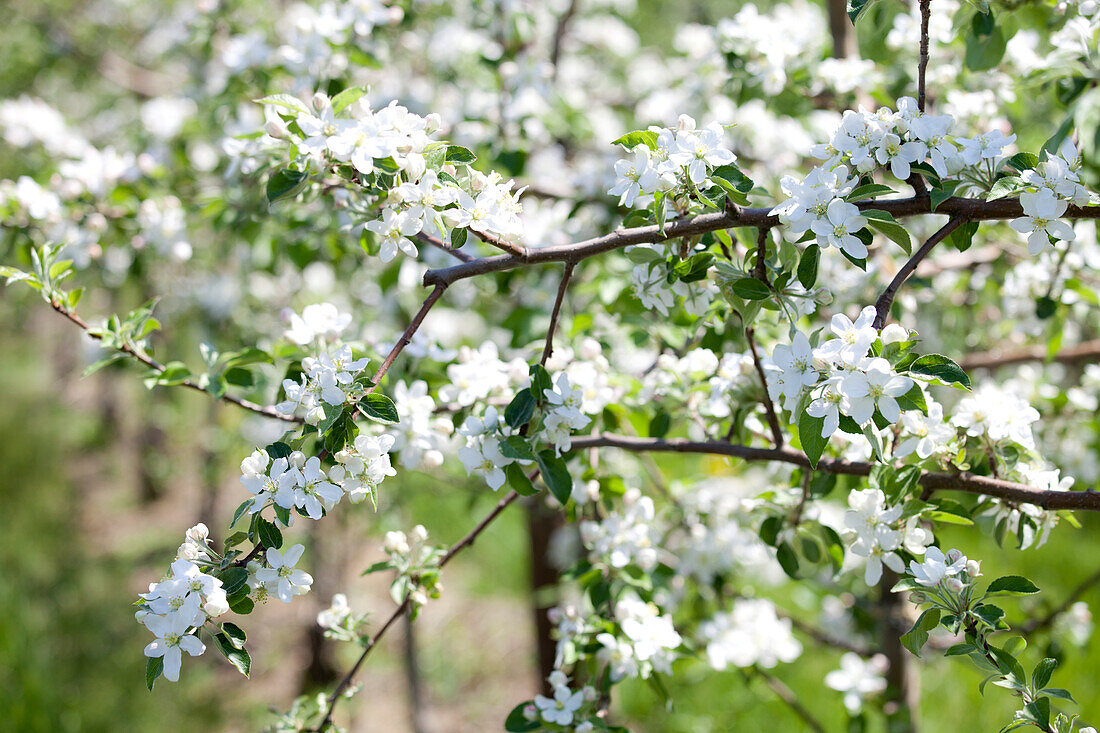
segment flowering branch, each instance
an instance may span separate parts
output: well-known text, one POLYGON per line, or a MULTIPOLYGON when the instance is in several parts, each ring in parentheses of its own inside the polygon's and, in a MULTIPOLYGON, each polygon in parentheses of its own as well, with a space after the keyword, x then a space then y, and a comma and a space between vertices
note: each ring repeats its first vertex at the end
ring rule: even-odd
MULTIPOLYGON (((194 380, 188 378, 173 384, 175 384, 206 394, 254 413, 288 422, 297 423, 304 422, 301 418, 281 413, 270 406, 264 406, 229 394, 215 395, 194 380)), ((51 299, 50 304, 53 309, 84 331, 87 336, 101 342, 104 336, 93 331, 91 326, 74 311, 55 299, 51 299)), ((114 347, 120 352, 153 370, 159 375, 164 374, 167 367, 131 345, 124 343, 114 347)))
MULTIPOLYGON (((964 471, 953 473, 923 471, 918 482, 930 491, 947 490, 991 496, 1010 501, 1031 504, 1050 510, 1063 509, 1100 511, 1100 491, 1061 491, 1039 490, 1019 483, 977 475, 964 471)), ((578 437, 572 441, 573 448, 612 447, 637 452, 667 452, 724 455, 751 461, 777 461, 810 468, 810 461, 802 452, 789 448, 765 448, 732 444, 719 441, 693 441, 675 438, 667 439, 640 438, 602 433, 597 435, 578 437)), ((876 464, 842 459, 821 458, 815 469, 829 473, 868 476, 876 464)))

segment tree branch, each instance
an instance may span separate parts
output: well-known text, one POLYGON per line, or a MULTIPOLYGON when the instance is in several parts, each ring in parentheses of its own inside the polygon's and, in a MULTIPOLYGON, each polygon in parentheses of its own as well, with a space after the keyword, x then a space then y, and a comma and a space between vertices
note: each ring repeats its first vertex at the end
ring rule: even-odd
MULTIPOLYGON (((780 224, 778 217, 770 213, 772 209, 727 206, 725 211, 677 219, 667 223, 663 234, 656 225, 624 229, 576 243, 526 249, 526 256, 502 255, 481 258, 447 268, 429 270, 424 277, 425 286, 453 283, 458 280, 533 264, 556 262, 578 262, 589 257, 632 245, 663 242, 672 239, 697 235, 722 229, 745 227, 774 227, 780 224)), ((941 202, 934 212, 969 221, 1006 220, 1022 216, 1024 212, 1018 198, 1007 198, 990 200, 954 197, 941 202)), ((862 201, 855 203, 860 210, 877 209, 900 218, 932 213, 930 197, 926 194, 906 198, 862 201)), ((1066 220, 1087 219, 1100 219, 1100 206, 1079 207, 1071 204, 1061 218, 1066 220)))
POLYGON ((1080 343, 1062 350, 1053 355, 1049 355, 1046 346, 1024 347, 1004 350, 998 349, 986 352, 978 352, 970 354, 960 361, 960 365, 967 370, 983 368, 992 369, 1003 366, 1039 361, 1048 361, 1073 364, 1080 363, 1094 363, 1100 356, 1100 338, 1080 343))
MULTIPOLYGON (((317 733, 323 731, 331 724, 336 705, 376 645, 397 620, 410 609, 410 600, 407 595, 402 603, 396 608, 379 629, 367 642, 361 654, 330 695, 328 707, 325 717, 313 730, 317 733)), ((439 568, 443 567, 457 554, 474 543, 478 536, 512 503, 519 498, 519 494, 513 491, 498 502, 495 508, 465 536, 449 548, 447 552, 440 558, 439 568)))
POLYGON ((756 346, 754 338, 754 329, 750 327, 745 329, 746 339, 749 346, 756 371, 760 379, 763 391, 761 400, 765 408, 775 447, 782 448, 784 444, 783 433, 769 393, 766 377, 756 346))
MULTIPOLYGON (((1012 502, 1032 504, 1048 510, 1066 509, 1075 510, 1100 511, 1100 491, 1061 491, 1041 490, 1022 484, 961 471, 954 473, 924 471, 918 482, 929 491, 955 491, 990 496, 1012 502)), ((719 441, 692 441, 678 438, 666 439, 641 438, 603 433, 573 438, 573 448, 613 447, 636 452, 667 452, 724 455, 751 461, 774 461, 807 467, 811 464, 805 454, 791 448, 765 448, 732 444, 719 441)), ((838 474, 868 476, 876 464, 842 459, 821 458, 815 470, 838 474)))
MULTIPOLYGON (((274 407, 261 405, 229 394, 224 394, 219 397, 215 396, 197 382, 189 378, 175 385, 188 388, 205 394, 221 401, 232 404, 254 413, 292 423, 302 423, 304 419, 278 412, 274 407)), ((101 342, 103 337, 90 331, 91 326, 74 311, 70 310, 57 301, 51 301, 50 305, 57 312, 84 331, 87 336, 101 342)), ((165 366, 143 352, 127 344, 122 344, 117 350, 160 374, 166 370, 165 366)))
POLYGON ((552 311, 549 325, 544 347, 540 361, 540 364, 544 366, 553 352, 553 339, 557 326, 561 308, 569 283, 575 267, 575 263, 567 262, 559 286, 552 311))
POLYGON ((1076 587, 1062 603, 1042 617, 1030 620, 1021 627, 1021 633, 1029 634, 1049 628, 1058 617, 1068 611, 1073 604, 1077 602, 1086 591, 1100 582, 1100 568, 1076 587))
POLYGON ((931 0, 919 0, 919 9, 921 17, 918 75, 918 109, 923 113, 926 108, 926 72, 929 59, 929 37, 930 7, 931 0))
POLYGON ((925 257, 941 242, 966 221, 962 217, 953 216, 947 223, 933 234, 910 258, 896 274, 876 302, 875 306, 877 314, 874 323, 875 328, 880 329, 884 326, 892 304, 897 293, 925 257))
POLYGON ((758 666, 751 669, 754 674, 764 680, 771 690, 794 712, 801 718, 808 728, 816 733, 825 733, 825 729, 820 723, 799 700, 797 695, 783 682, 770 673, 758 666))

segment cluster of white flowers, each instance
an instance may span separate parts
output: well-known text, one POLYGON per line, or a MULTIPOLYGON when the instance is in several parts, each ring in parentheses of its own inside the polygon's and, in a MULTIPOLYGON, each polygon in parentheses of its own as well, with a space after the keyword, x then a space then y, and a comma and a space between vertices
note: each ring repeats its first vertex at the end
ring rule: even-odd
POLYGON ((302 557, 305 547, 301 544, 295 544, 283 551, 273 548, 268 548, 265 553, 266 567, 255 561, 249 563, 247 567, 250 574, 249 586, 255 590, 263 589, 258 598, 262 600, 273 594, 285 603, 290 603, 294 597, 308 593, 313 583, 313 577, 302 570, 295 567, 302 557))
POLYGON ((436 403, 428 393, 428 384, 423 380, 417 380, 409 384, 402 380, 394 384, 393 399, 400 421, 393 435, 396 440, 391 450, 400 454, 399 460, 402 466, 412 469, 423 468, 434 468, 442 465, 450 437, 454 430, 453 422, 445 416, 433 417, 436 403))
POLYGON ((654 524, 655 508, 652 498, 642 495, 638 489, 630 489, 623 495, 621 511, 609 512, 602 521, 585 521, 580 524, 581 538, 593 557, 605 562, 615 568, 622 568, 632 564, 648 572, 657 566, 659 536, 657 528, 654 524))
POLYGON ((1076 235, 1072 226, 1059 218, 1066 212, 1069 202, 1080 205, 1090 203, 1089 191, 1080 183, 1081 158, 1072 140, 1067 137, 1057 155, 1050 155, 1033 169, 1024 171, 1021 177, 1027 190, 1020 194, 1020 200, 1024 215, 1009 222, 1013 229, 1027 236, 1028 250, 1031 255, 1037 255, 1052 245, 1051 240, 1073 241, 1076 235))
POLYGON ((428 534, 424 525, 417 525, 407 534, 400 531, 387 532, 384 539, 383 548, 389 556, 389 564, 399 575, 396 586, 399 592, 394 598, 396 603, 406 598, 416 607, 426 604, 429 598, 438 598, 443 588, 439 581, 437 572, 424 572, 430 568, 437 568, 442 554, 441 549, 428 543, 428 534))
POLYGON ((560 373, 554 382, 554 389, 544 389, 544 396, 547 403, 539 437, 551 444, 559 455, 569 450, 572 444, 572 432, 585 427, 591 422, 590 418, 583 414, 584 398, 583 390, 572 386, 568 374, 560 373))
POLYGON ((495 491, 501 487, 505 480, 504 467, 512 463, 515 459, 503 455, 499 448, 500 438, 510 436, 511 428, 502 421, 496 408, 489 405, 480 417, 469 415, 457 432, 466 437, 467 444, 459 450, 458 455, 465 467, 468 474, 477 473, 485 478, 487 484, 495 491))
POLYGON ((956 548, 944 553, 939 547, 927 547, 923 563, 910 562, 910 573, 918 584, 925 587, 934 588, 942 584, 950 591, 958 593, 971 581, 980 576, 980 564, 976 561, 971 561, 956 548))
POLYGON ((319 519, 339 502, 344 493, 343 489, 332 481, 321 467, 319 458, 315 456, 307 458, 301 451, 294 451, 288 456, 271 460, 266 450, 258 449, 241 462, 241 482, 254 496, 248 511, 252 514, 258 513, 272 503, 287 510, 299 509, 303 515, 315 520, 319 519))
POLYGON ((887 686, 885 675, 889 668, 888 659, 879 653, 867 660, 852 652, 847 652, 840 659, 840 669, 831 671, 825 677, 824 681, 829 688, 842 692, 845 706, 852 715, 859 714, 865 699, 883 692, 887 686))
POLYGON ((287 399, 277 404, 276 408, 281 414, 292 415, 303 409, 306 422, 315 425, 326 418, 325 404, 341 409, 349 395, 357 390, 355 378, 370 363, 368 358, 354 359, 350 345, 344 345, 330 353, 323 353, 316 357, 309 357, 302 360, 302 373, 299 382, 284 380, 282 385, 287 399))
POLYGON ((789 4, 779 4, 769 8, 767 12, 761 12, 755 4, 747 3, 732 17, 720 19, 714 28, 721 52, 735 55, 745 66, 745 71, 770 95, 780 94, 794 70, 808 64, 808 60, 819 58, 825 29, 824 21, 819 7, 800 1, 789 4))
POLYGON ((1004 445, 1015 444, 1029 451, 1035 450, 1036 446, 1031 426, 1040 418, 1038 411, 1018 395, 1003 389, 991 383, 983 383, 969 396, 960 401, 954 409, 950 424, 964 431, 967 436, 985 438, 995 444, 1004 445))
POLYGON ((513 397, 517 385, 526 386, 528 378, 528 365, 522 358, 516 357, 507 362, 500 359, 497 345, 492 341, 486 341, 475 349, 465 346, 459 349, 456 362, 447 366, 447 376, 451 383, 440 388, 438 393, 441 400, 462 407, 468 407, 475 404, 499 400, 505 404, 513 397))
POLYGON ((580 412, 589 415, 598 414, 607 406, 621 397, 623 390, 612 386, 610 380, 611 365, 603 352, 603 348, 598 341, 590 337, 585 337, 576 350, 569 346, 556 346, 546 365, 547 370, 553 374, 561 372, 567 375, 572 386, 581 392, 580 412))
POLYGON ((716 121, 703 128, 697 128, 695 119, 682 114, 675 129, 652 126, 648 131, 656 135, 654 144, 639 143, 630 148, 634 160, 619 160, 614 167, 619 180, 607 193, 620 197, 620 205, 630 208, 650 206, 657 192, 669 192, 682 185, 689 189, 703 187, 714 168, 735 162, 736 156, 723 144, 724 130, 716 121))
POLYGON ((150 584, 148 593, 139 594, 142 602, 134 616, 157 638, 145 647, 145 656, 152 658, 163 657, 163 675, 170 681, 178 681, 184 651, 194 657, 206 651, 196 632, 209 620, 227 613, 229 606, 221 580, 202 571, 196 562, 209 561, 212 551, 208 545, 208 529, 201 523, 187 530, 185 542, 180 546, 177 558, 171 565, 168 575, 160 581, 150 584))
POLYGON ((330 163, 350 165, 361 177, 385 172, 384 162, 392 161, 399 175, 385 199, 380 218, 368 222, 365 227, 379 236, 379 257, 389 263, 400 251, 413 258, 419 253, 412 239, 421 233, 450 242, 450 229, 469 229, 506 242, 516 242, 523 236, 519 191, 513 191, 514 181, 504 181, 498 173, 483 174, 464 165, 443 164, 440 169, 429 168, 427 157, 435 151, 445 153, 446 143, 431 138, 441 125, 438 115, 419 116, 394 102, 379 110, 372 110, 362 97, 338 113, 327 96, 318 92, 311 101, 315 115, 300 105, 268 100, 266 132, 274 138, 288 139, 313 165, 327 167, 330 163), (300 135, 281 117, 290 113, 300 135))
MULTIPOLYGON (((631 271, 632 291, 644 307, 655 311, 663 316, 667 316, 679 298, 686 312, 695 316, 703 316, 713 301, 717 290, 707 279, 689 284, 677 279, 670 281, 668 276, 669 268, 668 263, 661 257, 654 261, 638 264, 631 271)), ((627 249, 629 251, 648 248, 656 251, 656 245, 640 245, 627 249)))
POLYGON ((615 603, 615 615, 625 639, 610 633, 600 633, 595 640, 602 646, 597 655, 600 660, 609 666, 611 680, 615 682, 627 678, 639 677, 647 680, 654 672, 669 673, 672 662, 676 657, 674 650, 682 644, 682 636, 675 630, 671 616, 662 614, 658 606, 643 601, 631 593, 615 603))
POLYGON ((875 585, 881 578, 883 565, 898 573, 904 572, 905 564, 896 551, 903 549, 914 555, 924 555, 926 547, 933 541, 932 533, 919 526, 917 516, 911 517, 900 527, 902 506, 887 507, 885 494, 879 489, 852 490, 848 498, 850 509, 843 518, 852 555, 867 558, 864 577, 867 585, 875 585))
POLYGON ((747 667, 758 665, 765 668, 772 668, 780 662, 794 662, 802 653, 802 644, 792 635, 792 622, 788 619, 780 619, 772 602, 765 599, 740 599, 734 602, 731 611, 718 613, 699 627, 700 642, 705 643, 708 663, 716 670, 723 670, 730 666, 747 667))
POLYGON ((905 411, 901 417, 901 430, 899 434, 900 439, 894 450, 894 456, 900 458, 913 455, 922 460, 935 456, 949 456, 956 446, 957 430, 944 419, 943 406, 926 396, 927 415, 917 411, 905 411))
POLYGON ((790 345, 778 345, 765 364, 769 395, 774 401, 783 398, 783 405, 792 413, 792 420, 797 420, 797 406, 808 391, 812 398, 805 410, 809 416, 824 419, 821 435, 828 438, 839 426, 841 415, 848 416, 861 426, 868 424, 876 411, 889 423, 897 423, 901 416, 898 398, 910 391, 916 382, 909 377, 897 374, 884 358, 867 356, 876 340, 888 344, 906 340, 909 334, 904 328, 892 324, 881 330, 874 328, 875 308, 868 305, 854 322, 842 314, 835 314, 830 322, 833 337, 814 349, 805 335, 798 332, 790 345))
POLYGON ((972 138, 958 138, 953 135, 954 119, 948 115, 928 115, 919 111, 915 99, 904 97, 899 99, 897 111, 884 107, 875 112, 847 110, 829 142, 816 145, 811 154, 825 162, 811 171, 803 180, 785 176, 781 183, 786 200, 772 210, 796 235, 812 230, 822 248, 835 246, 854 259, 864 259, 867 254, 866 244, 856 234, 867 225, 867 219, 856 206, 845 199, 856 187, 859 179, 852 172, 866 174, 879 167, 887 167, 896 178, 904 181, 910 177, 913 164, 928 161, 940 177, 957 174, 966 167, 987 164, 995 168, 1000 162, 1003 151, 1016 140, 995 129, 972 138))
POLYGON ((389 454, 396 444, 396 438, 387 432, 377 436, 362 434, 358 435, 353 442, 336 453, 333 457, 339 465, 329 469, 329 478, 336 482, 352 503, 357 503, 368 497, 374 502, 376 489, 386 477, 396 475, 396 471, 392 466, 389 454))

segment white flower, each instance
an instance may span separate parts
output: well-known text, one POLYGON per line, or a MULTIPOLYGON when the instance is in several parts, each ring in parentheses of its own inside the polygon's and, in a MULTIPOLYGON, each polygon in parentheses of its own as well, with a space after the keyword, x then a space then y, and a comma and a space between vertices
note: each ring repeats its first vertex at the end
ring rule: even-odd
POLYGON ((887 686, 884 675, 889 666, 886 657, 880 654, 866 661, 853 652, 847 652, 840 658, 841 668, 828 673, 825 677, 825 684, 830 688, 844 693, 844 704, 850 713, 855 714, 861 709, 864 698, 883 692, 887 686))
POLYGON ((854 365, 866 355, 872 344, 879 335, 873 324, 878 312, 873 306, 866 306, 854 322, 842 313, 836 314, 832 317, 830 327, 837 338, 825 342, 815 352, 815 357, 833 361, 837 360, 854 365))
POLYGON ((775 347, 766 373, 769 396, 775 400, 784 395, 786 409, 793 411, 804 390, 816 384, 820 376, 814 365, 813 351, 806 335, 799 331, 794 337, 790 345, 779 345, 775 347))
POLYGON ((823 385, 821 394, 809 404, 806 409, 807 415, 817 418, 824 418, 820 436, 827 439, 838 429, 841 410, 848 413, 848 406, 847 397, 839 390, 840 378, 832 378, 823 385))
POLYGON ((920 459, 926 459, 947 449, 956 436, 956 430, 946 423, 943 417, 943 407, 929 398, 927 402, 928 416, 916 410, 906 412, 901 416, 902 434, 907 435, 894 450, 894 455, 899 458, 914 454, 920 459))
POLYGON ((896 399, 909 391, 913 384, 913 379, 895 374, 887 360, 880 358, 873 358, 860 365, 860 371, 854 371, 843 378, 840 388, 849 401, 846 413, 862 426, 870 421, 876 408, 889 423, 896 423, 900 417, 900 409, 896 399))
POLYGON ((572 722, 574 714, 584 704, 584 694, 580 691, 573 692, 567 687, 562 686, 555 689, 553 699, 538 694, 534 701, 541 714, 542 719, 547 722, 559 725, 568 725, 572 722))
POLYGON ((634 154, 634 161, 620 160, 615 163, 615 172, 619 177, 614 186, 607 192, 611 195, 620 197, 620 206, 633 207, 636 202, 643 203, 638 199, 657 190, 661 182, 657 168, 652 163, 649 148, 639 145, 634 154))
POLYGON ((1051 237, 1057 240, 1072 241, 1076 236, 1072 227, 1066 222, 1059 219, 1067 209, 1067 201, 1059 200, 1050 189, 1044 188, 1036 192, 1024 192, 1020 197, 1024 215, 1010 222, 1010 227, 1023 234, 1028 234, 1028 246, 1029 254, 1034 255, 1038 254, 1049 246, 1051 237))
POLYGON ((791 620, 778 618, 774 604, 766 599, 742 599, 735 602, 730 612, 717 614, 700 626, 700 637, 707 643, 706 650, 708 662, 715 670, 722 670, 731 665, 737 667, 750 667, 756 665, 766 668, 773 668, 780 662, 792 662, 800 656, 803 647, 792 634, 791 620))
POLYGON ((994 130, 969 139, 959 139, 958 141, 962 146, 961 156, 966 165, 974 166, 986 159, 995 159, 1000 156, 1004 148, 1016 140, 1015 134, 1006 137, 1000 130, 994 130))
POLYGON ((144 617, 144 624, 157 638, 143 649, 145 656, 150 658, 163 657, 163 676, 170 681, 178 681, 182 660, 182 652, 186 651, 191 657, 204 654, 205 646, 196 635, 188 634, 189 620, 179 614, 171 613, 165 616, 151 615, 144 617))
POLYGON ((854 233, 867 226, 867 220, 855 205, 838 198, 831 201, 827 206, 825 219, 815 221, 811 226, 812 231, 816 234, 818 243, 823 247, 835 246, 857 260, 867 257, 866 245, 854 233))
POLYGON ((295 313, 290 313, 290 326, 285 332, 285 336, 290 340, 301 345, 311 344, 315 339, 337 338, 346 328, 350 324, 352 317, 350 313, 341 313, 332 303, 319 303, 306 306, 300 316, 295 313))
POLYGON ((674 149, 670 150, 669 161, 678 167, 687 167, 689 180, 696 185, 702 184, 707 179, 707 165, 715 167, 732 163, 736 160, 734 154, 722 146, 722 128, 716 123, 712 123, 705 128, 697 131, 681 131, 677 133, 674 149))
POLYGON ((883 136, 878 147, 875 152, 876 159, 880 165, 889 166, 894 176, 901 180, 907 180, 911 172, 911 164, 918 162, 924 158, 925 147, 919 142, 908 142, 902 143, 900 137, 893 133, 888 133, 883 136))
POLYGON ((257 572, 257 578, 269 591, 273 591, 285 603, 290 603, 294 595, 303 595, 308 592, 313 582, 313 578, 307 573, 294 567, 301 558, 305 548, 302 544, 296 544, 287 549, 285 554, 274 548, 268 548, 266 555, 269 567, 261 569, 257 572))
POLYGON ((915 561, 910 561, 910 571, 916 581, 920 584, 927 587, 934 587, 946 578, 957 575, 965 570, 967 565, 967 558, 956 550, 950 550, 946 556, 939 547, 927 547, 924 558, 924 562, 919 564, 915 561))
POLYGON ((334 595, 330 607, 318 613, 317 618, 317 622, 320 627, 326 629, 335 629, 341 626, 351 613, 351 610, 345 595, 339 593, 334 595))
POLYGON ((413 258, 417 257, 419 251, 409 238, 420 232, 423 226, 421 219, 410 216, 408 212, 397 210, 391 207, 385 207, 382 213, 384 217, 380 220, 375 220, 367 223, 366 228, 380 235, 379 257, 384 264, 390 262, 400 251, 413 258))

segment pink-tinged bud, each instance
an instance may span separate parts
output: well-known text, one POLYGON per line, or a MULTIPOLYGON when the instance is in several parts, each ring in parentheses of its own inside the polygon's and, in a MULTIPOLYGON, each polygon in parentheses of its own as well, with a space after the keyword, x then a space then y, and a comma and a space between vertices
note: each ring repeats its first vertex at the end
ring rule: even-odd
POLYGON ((442 117, 437 113, 431 113, 425 117, 425 133, 430 135, 442 128, 442 117))
POLYGON ((209 537, 209 531, 206 525, 200 522, 187 530, 185 537, 191 541, 200 544, 205 543, 209 537))
POLYGON ((952 576, 944 579, 944 586, 950 591, 954 593, 960 593, 965 588, 965 584, 958 577, 952 576))
POLYGON ((589 337, 584 339, 581 343, 578 352, 579 356, 585 360, 593 360, 602 354, 602 345, 594 339, 589 337))
POLYGON ((265 123, 265 132, 270 136, 277 139, 283 139, 287 138, 289 134, 289 130, 285 123, 281 120, 271 119, 265 123))
POLYGON ((966 567, 966 572, 969 577, 976 578, 981 576, 980 567, 980 561, 974 560, 968 560, 966 567))
POLYGON ((964 557, 961 551, 957 549, 950 549, 946 554, 946 558, 949 563, 953 563, 964 557))
POLYGON ((595 701, 598 697, 598 693, 594 687, 590 686, 585 686, 582 690, 583 697, 586 701, 591 702, 595 701))
POLYGON ((320 111, 326 108, 330 104, 329 99, 323 92, 316 92, 312 99, 312 104, 315 110, 320 111))
POLYGON ((531 721, 535 721, 538 716, 537 710, 533 704, 526 704, 523 709, 523 715, 526 720, 531 721))

